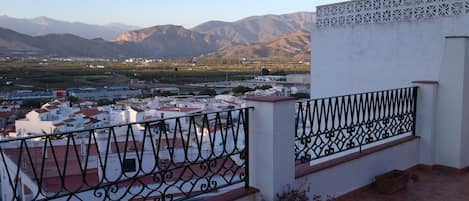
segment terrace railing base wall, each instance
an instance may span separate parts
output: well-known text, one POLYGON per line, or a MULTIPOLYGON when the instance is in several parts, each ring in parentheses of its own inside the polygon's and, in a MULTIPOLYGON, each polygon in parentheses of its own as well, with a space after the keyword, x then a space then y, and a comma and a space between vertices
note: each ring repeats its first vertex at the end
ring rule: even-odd
POLYGON ((349 161, 346 161, 337 165, 312 173, 308 175, 296 178, 297 185, 309 187, 308 197, 319 196, 326 199, 328 196, 336 198, 367 185, 371 184, 376 176, 395 169, 405 170, 418 164, 419 158, 418 154, 420 139, 415 139, 405 142, 349 161))

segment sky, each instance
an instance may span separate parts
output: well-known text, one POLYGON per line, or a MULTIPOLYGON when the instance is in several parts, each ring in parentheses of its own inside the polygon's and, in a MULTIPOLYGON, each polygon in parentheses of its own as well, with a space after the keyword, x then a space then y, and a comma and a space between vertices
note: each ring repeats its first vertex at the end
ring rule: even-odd
POLYGON ((346 0, 230 0, 123 0, 0 0, 0 15, 7 15, 11 17, 22 18, 32 18, 40 16, 44 16, 60 20, 75 22, 82 22, 92 24, 106 24, 115 22, 143 27, 166 24, 171 24, 182 25, 187 28, 191 28, 196 25, 211 20, 235 21, 249 16, 271 14, 283 14, 302 11, 315 11, 315 6, 320 5, 344 1, 346 0))

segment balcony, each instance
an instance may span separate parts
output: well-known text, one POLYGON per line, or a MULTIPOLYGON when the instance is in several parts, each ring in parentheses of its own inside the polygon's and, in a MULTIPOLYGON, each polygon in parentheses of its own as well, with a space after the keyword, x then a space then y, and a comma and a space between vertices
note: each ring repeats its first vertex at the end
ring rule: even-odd
POLYGON ((318 7, 318 23, 312 37, 312 93, 315 99, 297 102, 289 97, 249 97, 245 108, 179 117, 63 133, 8 139, 0 142, 0 179, 2 200, 261 200, 272 201, 289 187, 311 189, 307 192, 308 198, 332 196, 338 200, 462 200, 468 194, 464 187, 468 182, 466 171, 469 164, 469 108, 467 102, 469 95, 469 0, 356 0, 348 2, 318 7), (375 177, 396 169, 406 171, 418 177, 415 183, 409 183, 407 189, 391 195, 377 194, 373 188, 375 177))
MULTIPOLYGON (((263 197, 271 201, 284 185, 306 182, 316 186, 317 178, 342 165, 348 166, 369 156, 376 157, 386 152, 400 152, 415 149, 418 87, 396 89, 316 99, 297 102, 290 98, 280 97, 248 97, 249 108, 245 108, 179 117, 56 134, 52 134, 11 139, 0 142, 2 196, 3 200, 178 200, 203 199, 216 200, 237 199, 247 196, 251 199, 263 197)), ((404 161, 397 165, 406 168, 417 165, 417 161, 404 161)), ((341 193, 325 190, 326 194, 336 196, 348 192, 347 188, 340 187, 341 193)), ((369 183, 367 178, 384 170, 378 170, 363 175, 364 185, 369 183)), ((339 170, 333 174, 351 174, 350 170, 339 170)), ((354 184, 350 188, 360 188, 360 183, 351 178, 354 184)), ((394 155, 385 160, 399 160, 394 155)), ((363 164, 373 163, 373 158, 363 164)), ((318 193, 319 187, 311 197, 318 193)))
MULTIPOLYGON (((0 141, 0 170, 2 200, 213 200, 273 200, 289 186, 307 185, 312 190, 307 194, 311 198, 318 196, 326 197, 331 196, 339 200, 438 200, 440 195, 431 194, 440 184, 456 187, 449 191, 464 194, 468 192, 459 187, 469 182, 464 170, 441 164, 426 162, 435 151, 424 142, 432 139, 429 117, 438 85, 434 82, 416 82, 411 87, 361 93, 299 101, 286 97, 247 97, 248 108, 244 108, 148 121, 56 134, 49 134, 9 139, 0 141), (374 177, 395 169, 405 170, 416 175, 416 183, 409 183, 408 189, 392 195, 379 194, 373 188, 374 177)), ((445 198, 452 199, 446 191, 445 198)))
POLYGON ((129 124, 56 134, 51 134, 9 139, 0 142, 2 200, 82 200, 86 199, 97 200, 183 200, 207 193, 216 193, 222 189, 230 189, 249 186, 247 166, 248 148, 245 144, 248 139, 248 115, 251 107, 233 110, 164 119, 156 121, 138 122, 129 124))

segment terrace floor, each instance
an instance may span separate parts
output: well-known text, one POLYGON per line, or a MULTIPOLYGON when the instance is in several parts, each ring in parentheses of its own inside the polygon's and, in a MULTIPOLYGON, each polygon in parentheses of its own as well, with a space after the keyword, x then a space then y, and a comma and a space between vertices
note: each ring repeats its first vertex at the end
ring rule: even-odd
POLYGON ((410 181, 408 184, 407 189, 397 192, 391 195, 380 194, 374 190, 372 186, 346 197, 346 201, 462 201, 469 200, 469 172, 459 174, 457 173, 450 173, 446 171, 424 170, 414 170, 410 173, 416 174, 418 178, 416 182, 410 181))

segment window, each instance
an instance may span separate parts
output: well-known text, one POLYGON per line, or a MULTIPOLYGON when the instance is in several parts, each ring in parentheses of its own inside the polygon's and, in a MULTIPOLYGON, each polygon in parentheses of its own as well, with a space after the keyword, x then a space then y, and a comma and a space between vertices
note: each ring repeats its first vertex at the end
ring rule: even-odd
POLYGON ((136 170, 136 159, 124 159, 123 164, 123 172, 135 172, 136 170))

